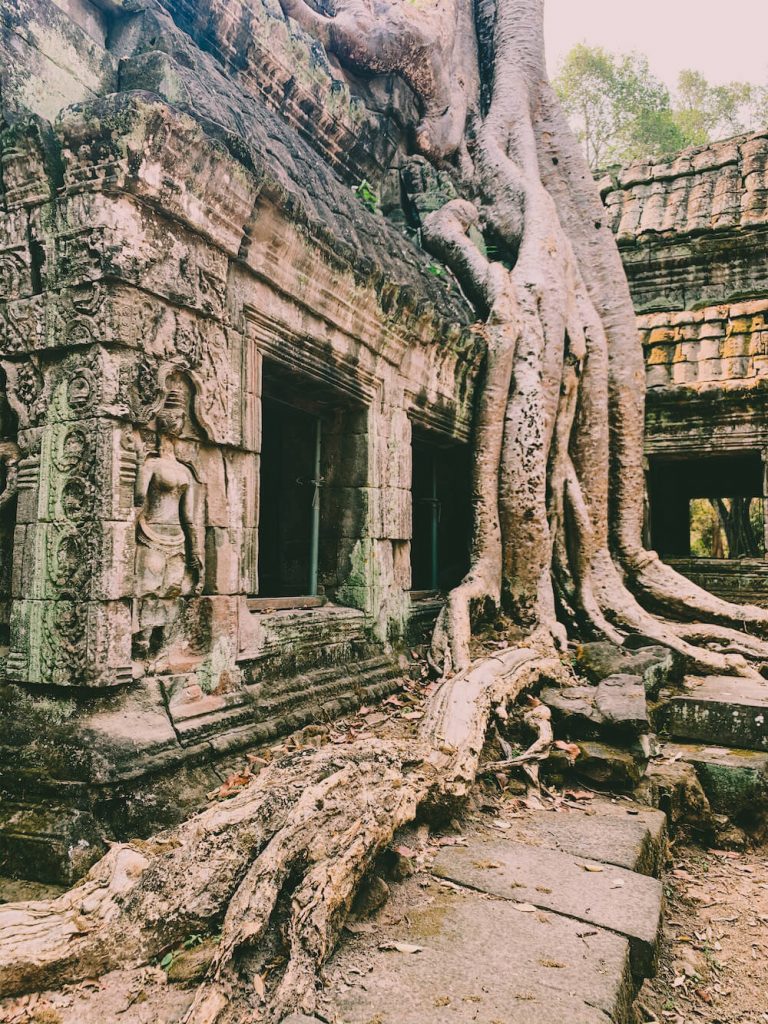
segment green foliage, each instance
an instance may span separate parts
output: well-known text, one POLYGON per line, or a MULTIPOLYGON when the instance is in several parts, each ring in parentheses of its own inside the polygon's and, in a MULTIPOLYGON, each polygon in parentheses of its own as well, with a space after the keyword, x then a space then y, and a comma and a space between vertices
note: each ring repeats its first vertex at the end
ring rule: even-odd
POLYGON ((679 148, 682 140, 672 115, 670 94, 665 85, 652 75, 647 58, 636 54, 616 56, 601 48, 578 44, 567 55, 553 84, 579 138, 584 145, 590 166, 594 169, 630 161, 648 152, 679 148))
POLYGON ((180 946, 165 954, 159 963, 160 967, 167 972, 173 964, 176 959, 184 952, 200 945, 204 942, 206 937, 201 934, 194 934, 187 937, 180 946))
POLYGON ((437 277, 441 277, 445 275, 445 268, 438 264, 430 263, 427 269, 429 273, 437 277))
POLYGON ((595 170, 648 157, 657 158, 673 154, 690 145, 703 145, 748 129, 768 124, 768 89, 741 82, 713 86, 700 72, 688 70, 681 71, 675 96, 651 72, 647 58, 640 54, 614 55, 601 48, 579 44, 570 51, 553 83, 573 128, 584 146, 590 166, 595 170))
POLYGON ((764 548, 764 511, 762 498, 695 498, 690 501, 689 509, 690 525, 690 552, 693 557, 704 558, 736 558, 748 555, 761 556, 764 548))
POLYGON ((365 178, 358 185, 352 186, 353 190, 368 209, 374 214, 378 212, 380 202, 380 198, 378 193, 365 178))
POLYGON ((732 82, 725 85, 713 86, 699 71, 683 70, 679 75, 675 107, 675 118, 688 145, 705 145, 712 141, 744 131, 747 125, 748 113, 756 88, 744 82, 732 82))

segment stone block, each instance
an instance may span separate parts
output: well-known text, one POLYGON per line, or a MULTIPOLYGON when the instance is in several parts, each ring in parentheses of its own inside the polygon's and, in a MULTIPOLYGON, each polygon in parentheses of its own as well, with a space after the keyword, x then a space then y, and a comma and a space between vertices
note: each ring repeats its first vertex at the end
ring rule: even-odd
POLYGON ((714 825, 710 805, 693 767, 682 762, 669 763, 653 761, 647 767, 645 776, 636 790, 637 799, 664 812, 673 830, 682 827, 692 828, 698 836, 707 836, 713 829, 714 825))
POLYGON ((413 501, 411 489, 383 488, 377 492, 378 515, 375 521, 376 537, 387 538, 394 540, 411 540, 413 525, 413 501))
POLYGON ((627 750, 614 747, 604 743, 581 739, 578 743, 580 753, 574 764, 574 771, 579 775, 607 788, 630 792, 638 785, 642 777, 643 769, 627 750))
POLYGON ((674 694, 661 710, 661 723, 673 738, 753 750, 768 751, 768 683, 731 676, 711 676, 706 678, 686 677, 683 693, 674 694))
POLYGON ((608 677, 600 682, 595 692, 595 705, 597 710, 604 719, 608 732, 638 736, 651 730, 646 703, 646 694, 642 679, 632 675, 620 674, 608 677))
POLYGON ((235 529, 224 529, 220 527, 210 527, 206 529, 205 544, 205 592, 209 594, 236 594, 240 592, 241 578, 241 556, 243 549, 243 531, 235 529))
POLYGON ((602 797, 592 802, 588 816, 581 811, 553 814, 547 811, 534 811, 526 814, 516 822, 514 839, 529 846, 561 851, 573 856, 607 864, 614 864, 627 870, 658 877, 662 869, 666 847, 666 816, 660 811, 622 802, 614 803, 602 797))
POLYGON ((653 973, 661 924, 662 886, 658 880, 617 866, 590 861, 559 850, 550 850, 502 839, 471 842, 469 846, 441 850, 433 866, 433 873, 467 887, 520 903, 526 903, 624 935, 629 940, 631 968, 635 976, 642 977, 653 973))
POLYGON ((558 732, 562 729, 569 735, 597 735, 600 727, 604 722, 603 716, 598 712, 595 703, 596 688, 592 686, 572 686, 563 688, 547 687, 540 692, 540 698, 553 712, 554 719, 558 732))
POLYGON ((693 766, 714 813, 723 814, 736 821, 747 819, 757 820, 768 811, 768 754, 756 751, 707 746, 700 744, 683 744, 665 743, 662 749, 662 758, 679 760, 693 766))
POLYGON ((655 695, 660 687, 681 680, 681 662, 668 648, 656 645, 646 645, 636 649, 629 646, 620 647, 607 642, 595 642, 580 645, 577 650, 576 663, 577 670, 595 683, 617 674, 637 676, 641 677, 649 694, 655 695))
POLYGON ((131 604, 126 601, 103 602, 63 600, 15 600, 12 610, 10 651, 6 663, 6 676, 11 680, 36 684, 101 688, 122 685, 131 681, 131 604))
POLYGON ((523 913, 507 900, 489 900, 478 893, 434 890, 427 897, 414 883, 406 883, 413 902, 397 923, 380 922, 372 935, 359 934, 345 944, 327 967, 322 1015, 351 1024, 441 1024, 449 1019, 459 1024, 496 1020, 511 1024, 557 1024, 566 1019, 572 1024, 608 1024, 609 1020, 625 1020, 631 998, 631 984, 628 969, 628 942, 623 936, 589 925, 590 939, 581 938, 585 923, 551 913, 523 913), (387 948, 387 944, 401 942, 418 948, 414 954, 387 948), (362 960, 369 969, 361 976, 348 972, 362 960))
POLYGON ((35 881, 73 885, 107 851, 104 833, 89 811, 64 806, 17 804, 4 802, 0 815, 0 863, 5 874, 18 874, 35 881))

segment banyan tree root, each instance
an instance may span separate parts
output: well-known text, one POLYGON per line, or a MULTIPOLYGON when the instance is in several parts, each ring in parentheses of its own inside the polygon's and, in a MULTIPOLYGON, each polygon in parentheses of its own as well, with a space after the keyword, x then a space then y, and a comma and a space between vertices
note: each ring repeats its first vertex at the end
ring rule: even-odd
POLYGON ((246 790, 152 840, 114 846, 77 887, 54 900, 0 905, 0 997, 42 990, 153 961, 194 933, 222 931, 216 958, 185 1019, 188 1024, 247 1020, 258 1009, 261 1020, 278 1022, 292 1010, 312 1011, 315 1001, 318 968, 331 953, 361 880, 398 829, 414 820, 419 813, 452 817, 463 802, 475 777, 487 727, 495 708, 506 706, 542 675, 565 682, 565 670, 546 640, 488 658, 441 685, 431 699, 417 742, 368 741, 292 753, 269 765, 246 790), (284 961, 283 969, 272 974, 265 992, 254 980, 276 948, 284 961))
POLYGON ((352 71, 397 75, 412 89, 421 117, 414 138, 422 154, 452 176, 459 196, 423 219, 422 244, 451 268, 483 321, 487 348, 485 375, 479 388, 474 443, 474 533, 470 572, 449 597, 435 626, 430 661, 440 673, 462 672, 469 663, 472 622, 478 610, 503 609, 517 634, 544 628, 563 647, 567 631, 620 643, 632 632, 679 651, 694 672, 757 675, 749 663, 765 661, 765 648, 727 641, 735 629, 768 635, 768 610, 737 606, 708 595, 641 547, 643 499, 644 362, 629 291, 615 242, 586 161, 570 130, 545 72, 542 0, 438 0, 425 6, 400 0, 339 0, 326 15, 304 0, 281 0, 282 7, 352 71), (707 630, 679 629, 679 623, 702 619, 707 630))
POLYGON ((531 707, 523 714, 523 723, 528 729, 536 734, 536 738, 521 754, 492 762, 485 762, 479 771, 484 774, 502 772, 519 767, 524 768, 541 762, 547 759, 551 753, 554 741, 554 734, 551 719, 551 710, 536 698, 530 698, 531 707))

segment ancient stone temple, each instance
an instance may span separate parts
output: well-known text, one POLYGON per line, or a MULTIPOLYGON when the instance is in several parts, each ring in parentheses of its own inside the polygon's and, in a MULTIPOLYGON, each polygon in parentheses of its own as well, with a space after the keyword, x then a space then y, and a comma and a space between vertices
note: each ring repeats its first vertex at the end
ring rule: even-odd
POLYGON ((481 353, 468 304, 450 278, 406 237, 441 187, 418 161, 399 166, 400 127, 388 114, 391 83, 350 83, 283 14, 276 0, 188 2, 147 0, 7 0, 0 7, 3 121, 0 143, 0 363, 2 367, 0 517, 2 688, 0 856, 5 868, 71 879, 98 855, 106 838, 140 834, 183 816, 217 780, 215 764, 233 751, 384 694, 399 674, 395 645, 436 613, 436 592, 458 582, 465 569, 469 532, 468 444, 473 379, 481 353))
MULTIPOLYGON (((442 594, 461 579, 468 563, 471 511, 470 454, 474 385, 483 356, 483 335, 451 274, 416 245, 422 216, 455 196, 451 181, 408 153, 400 114, 414 102, 398 79, 347 74, 270 0, 0 0, 0 871, 68 881, 85 871, 110 839, 146 835, 196 809, 238 751, 386 694, 397 683, 404 646, 433 622, 442 594)), ((604 185, 648 349, 650 529, 654 546, 712 589, 758 598, 766 592, 765 540, 754 536, 768 444, 762 383, 768 356, 767 138, 753 136, 657 165, 630 168, 604 185), (691 502, 722 498, 753 546, 724 558, 691 558, 691 502)))
POLYGON ((640 332, 646 353, 648 398, 646 451, 648 456, 649 542, 664 558, 707 589, 737 601, 768 603, 767 531, 768 427, 768 135, 762 133, 728 140, 700 150, 687 151, 673 161, 634 165, 603 181, 603 196, 612 219, 638 314, 640 332))

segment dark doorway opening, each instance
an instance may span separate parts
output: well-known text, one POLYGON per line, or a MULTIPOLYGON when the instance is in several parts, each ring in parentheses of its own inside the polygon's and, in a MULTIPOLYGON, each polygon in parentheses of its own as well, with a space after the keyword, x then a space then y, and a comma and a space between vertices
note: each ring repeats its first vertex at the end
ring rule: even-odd
POLYGON ((257 601, 268 607, 311 607, 329 600, 362 608, 366 602, 365 583, 354 563, 355 548, 367 533, 368 485, 368 409, 323 382, 299 375, 286 367, 265 360, 262 379, 262 431, 258 545, 259 587, 257 601))
POLYGON ((262 437, 259 536, 259 595, 267 598, 317 594, 317 555, 319 524, 319 455, 322 442, 322 427, 320 417, 265 395, 262 402, 262 437))
POLYGON ((412 521, 411 560, 412 590, 417 591, 446 591, 458 584, 469 569, 471 526, 470 458, 465 445, 442 446, 416 435, 413 442, 412 463, 412 521))
POLYGON ((656 456, 650 461, 648 481, 652 545, 662 557, 725 559, 765 557, 764 503, 763 490, 764 471, 760 452, 741 452, 714 456, 676 458, 656 456))

